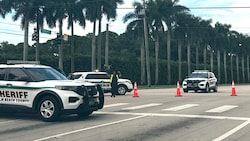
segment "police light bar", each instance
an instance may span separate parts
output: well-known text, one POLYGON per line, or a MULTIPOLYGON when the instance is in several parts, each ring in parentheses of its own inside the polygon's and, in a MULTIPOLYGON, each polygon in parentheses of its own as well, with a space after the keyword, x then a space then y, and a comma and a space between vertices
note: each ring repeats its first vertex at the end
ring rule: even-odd
POLYGON ((15 60, 9 60, 8 59, 7 64, 11 65, 9 64, 40 64, 40 61, 29 61, 15 60))

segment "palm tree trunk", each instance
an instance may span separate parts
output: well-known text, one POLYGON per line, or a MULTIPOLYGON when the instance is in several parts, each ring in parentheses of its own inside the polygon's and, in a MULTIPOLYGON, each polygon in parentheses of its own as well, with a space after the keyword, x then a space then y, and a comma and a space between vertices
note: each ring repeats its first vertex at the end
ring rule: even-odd
POLYGON ((231 76, 231 80, 234 80, 233 69, 233 57, 231 52, 230 57, 230 64, 231 76))
POLYGON ((75 70, 75 57, 74 59, 75 53, 74 54, 75 51, 75 47, 74 36, 73 38, 74 34, 74 25, 72 21, 71 26, 71 33, 72 37, 71 46, 71 72, 74 72, 75 70))
POLYGON ((92 42, 92 54, 91 63, 91 67, 92 71, 96 69, 96 38, 95 34, 96 28, 96 21, 94 21, 93 26, 92 42))
POLYGON ((207 66, 207 60, 206 62, 207 58, 207 46, 205 46, 204 49, 204 57, 203 55, 204 59, 203 57, 204 70, 208 69, 206 68, 207 66))
POLYGON ((211 66, 210 67, 212 72, 213 70, 213 50, 211 50, 210 55, 210 64, 211 66))
POLYGON ((240 83, 239 80, 239 57, 237 53, 236 58, 236 64, 237 78, 237 82, 240 83))
POLYGON ((106 37, 105 41, 106 39, 105 44, 105 65, 107 65, 108 67, 109 63, 109 57, 108 59, 109 51, 109 25, 107 22, 106 27, 106 37))
POLYGON ((145 68, 145 51, 143 39, 139 38, 140 46, 141 60, 141 84, 145 84, 146 81, 145 80, 146 73, 145 68))
POLYGON ((225 85, 227 82, 227 64, 226 57, 227 55, 225 50, 223 54, 225 55, 223 55, 224 57, 224 71, 225 79, 224 77, 225 81, 225 85))
POLYGON ((97 55, 98 53, 97 58, 97 66, 98 70, 101 70, 101 41, 102 37, 101 32, 101 28, 102 18, 99 19, 98 35, 98 44, 97 55))
POLYGON ((191 72, 191 62, 190 64, 191 60, 190 62, 191 57, 190 59, 191 55, 191 52, 190 47, 191 49, 190 45, 190 41, 188 39, 187 44, 187 56, 188 70, 188 74, 192 73, 191 72))
POLYGON ((24 29, 25 30, 24 33, 25 31, 24 35, 24 39, 23 54, 23 61, 27 61, 28 59, 28 33, 29 29, 28 31, 29 23, 27 18, 25 18, 24 29))
POLYGON ((200 43, 198 41, 198 46, 196 48, 196 69, 199 69, 199 49, 200 43))
POLYGON ((245 75, 244 62, 244 56, 242 54, 242 80, 244 84, 245 82, 245 75))
POLYGON ((151 80, 150 65, 149 54, 148 39, 148 28, 146 18, 146 14, 144 17, 144 37, 145 47, 146 59, 146 63, 147 77, 147 84, 149 88, 151 85, 151 80))
POLYGON ((178 42, 178 62, 179 66, 178 69, 179 67, 178 73, 179 71, 178 75, 179 73, 178 77, 179 75, 179 81, 183 80, 182 79, 182 75, 181 71, 182 73, 181 62, 182 58, 181 54, 182 50, 182 43, 180 39, 178 42))
POLYGON ((217 50, 217 60, 218 74, 218 80, 221 80, 221 71, 220 58, 220 50, 217 50))
MULTIPOLYGON (((155 84, 156 86, 159 82, 159 35, 157 32, 156 34, 155 49, 155 62, 156 60, 155 64, 156 62, 155 66, 156 64, 155 73, 155 84)), ((156 31, 158 32, 158 28, 156 31)))
MULTIPOLYGON (((62 46, 63 40, 61 39, 61 43, 59 45, 59 69, 64 75, 63 66, 63 44, 62 46)), ((60 19, 59 22, 59 32, 60 38, 62 38, 62 25, 63 27, 62 19, 60 19)))
POLYGON ((167 36, 167 61, 168 73, 167 77, 168 75, 168 84, 171 84, 171 70, 170 66, 171 56, 171 34, 170 36, 171 33, 170 28, 168 25, 167 36))
POLYGON ((249 56, 247 56, 247 82, 249 82, 250 80, 249 67, 249 56))
POLYGON ((38 36, 37 34, 38 37, 36 43, 36 61, 39 61, 39 57, 40 53, 39 54, 39 49, 40 45, 39 47, 39 41, 40 37, 39 32, 40 28, 39 25, 40 11, 38 10, 37 12, 36 25, 37 32, 38 36))

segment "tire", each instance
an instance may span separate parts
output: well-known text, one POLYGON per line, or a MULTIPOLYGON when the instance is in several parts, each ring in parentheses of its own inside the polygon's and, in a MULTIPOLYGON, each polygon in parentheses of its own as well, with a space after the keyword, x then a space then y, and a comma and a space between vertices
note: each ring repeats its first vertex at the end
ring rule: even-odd
POLYGON ((94 112, 91 110, 87 111, 77 113, 78 116, 81 117, 86 117, 92 114, 94 112))
POLYGON ((118 94, 121 95, 125 95, 127 91, 127 90, 126 86, 122 85, 119 85, 118 88, 118 94))
POLYGON ((218 92, 218 85, 216 83, 214 90, 213 88, 214 92, 218 92))
POLYGON ((210 91, 209 85, 207 84, 206 83, 205 93, 209 93, 210 91))
POLYGON ((184 93, 188 93, 188 89, 183 89, 184 93))
POLYGON ((53 121, 57 120, 60 114, 60 106, 58 101, 55 97, 49 96, 45 96, 47 97, 42 98, 39 102, 37 110, 38 110, 38 113, 40 117, 43 121, 53 121))

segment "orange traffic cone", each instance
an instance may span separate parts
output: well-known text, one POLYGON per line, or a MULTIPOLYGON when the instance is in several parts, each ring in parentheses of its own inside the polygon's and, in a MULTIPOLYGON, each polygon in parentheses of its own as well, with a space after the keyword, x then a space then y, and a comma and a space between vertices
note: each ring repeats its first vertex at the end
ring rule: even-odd
POLYGON ((234 84, 234 80, 232 80, 232 92, 231 96, 237 96, 236 93, 235 85, 234 84))
POLYGON ((137 84, 138 83, 134 82, 134 93, 133 97, 140 97, 138 95, 137 84))
POLYGON ((176 93, 176 97, 181 97, 182 96, 181 93, 179 81, 177 81, 177 86, 176 93))

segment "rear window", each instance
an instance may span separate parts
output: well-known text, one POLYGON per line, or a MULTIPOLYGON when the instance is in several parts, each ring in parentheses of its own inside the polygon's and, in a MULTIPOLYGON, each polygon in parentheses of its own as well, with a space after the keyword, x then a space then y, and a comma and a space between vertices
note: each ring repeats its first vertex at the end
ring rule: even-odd
POLYGON ((88 74, 86 77, 86 79, 109 79, 109 76, 106 74, 88 74))

